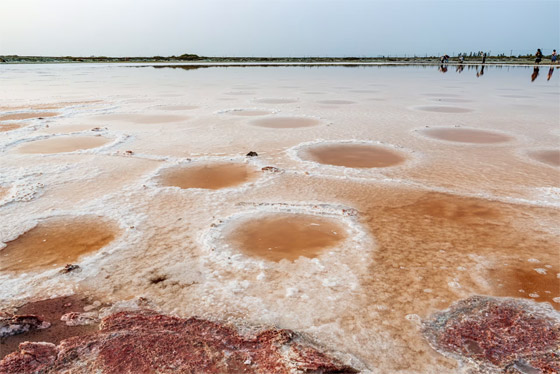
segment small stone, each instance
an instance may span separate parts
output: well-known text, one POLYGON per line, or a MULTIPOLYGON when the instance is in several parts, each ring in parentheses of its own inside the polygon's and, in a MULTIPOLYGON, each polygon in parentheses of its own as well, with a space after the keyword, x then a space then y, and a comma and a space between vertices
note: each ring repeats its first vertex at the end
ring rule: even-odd
POLYGON ((79 265, 69 264, 67 264, 64 268, 60 270, 60 273, 65 274, 72 272, 77 272, 81 271, 81 269, 79 265))
POLYGON ((35 315, 15 315, 12 316, 0 318, 0 337, 4 337, 21 334, 30 331, 34 330, 43 329, 50 327, 50 323, 42 320, 41 318, 35 315))
POLYGON ((280 172, 280 169, 272 166, 265 166, 267 167, 263 167, 261 170, 265 172, 277 173, 280 172))
POLYGON ((258 153, 253 151, 251 151, 245 156, 250 157, 257 157, 258 155, 258 153))

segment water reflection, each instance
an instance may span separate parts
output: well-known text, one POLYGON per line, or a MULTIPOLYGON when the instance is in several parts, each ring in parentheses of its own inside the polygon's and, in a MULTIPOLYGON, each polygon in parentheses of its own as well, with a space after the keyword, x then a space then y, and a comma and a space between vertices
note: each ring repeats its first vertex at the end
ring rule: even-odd
POLYGON ((482 65, 480 71, 478 69, 478 65, 476 69, 477 73, 476 74, 477 78, 483 75, 484 75, 484 73, 485 65, 482 65))
POLYGON ((552 76, 554 71, 554 67, 551 66, 548 72, 547 81, 549 81, 550 80, 552 76))
POLYGON ((537 66, 535 66, 533 70, 533 72, 531 76, 531 80, 532 82, 535 81, 539 74, 539 67, 537 66))

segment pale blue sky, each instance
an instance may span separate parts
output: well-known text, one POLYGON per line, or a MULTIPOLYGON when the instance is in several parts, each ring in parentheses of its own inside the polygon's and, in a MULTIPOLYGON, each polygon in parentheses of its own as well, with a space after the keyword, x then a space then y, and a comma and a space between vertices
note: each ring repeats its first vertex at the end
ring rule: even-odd
POLYGON ((560 0, 534 0, 446 0, 432 1, 410 0, 128 0, 0 0, 0 54, 39 55, 86 55, 128 56, 175 55, 191 53, 208 56, 360 56, 429 54, 435 55, 482 50, 509 54, 534 53, 538 47, 547 55, 552 48, 559 49, 560 30, 558 22, 560 17, 560 0))

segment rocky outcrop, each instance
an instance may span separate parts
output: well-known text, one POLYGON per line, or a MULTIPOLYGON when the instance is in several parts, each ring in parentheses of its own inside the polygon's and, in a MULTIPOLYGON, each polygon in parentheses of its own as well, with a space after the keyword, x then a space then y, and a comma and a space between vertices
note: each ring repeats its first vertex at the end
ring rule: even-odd
POLYGON ((14 315, 12 316, 0 317, 0 337, 5 337, 24 333, 30 331, 40 329, 48 328, 50 325, 50 323, 42 320, 41 318, 35 315, 14 315))
POLYGON ((458 302, 447 310, 436 314, 429 320, 424 322, 424 333, 430 343, 436 350, 456 358, 476 368, 477 372, 528 373, 560 373, 560 314, 547 304, 534 302, 529 300, 475 296, 458 302))
POLYGON ((111 374, 136 373, 267 373, 356 373, 356 369, 346 366, 314 347, 301 336, 289 330, 271 329, 248 335, 242 335, 234 327, 196 318, 183 319, 146 311, 115 313, 103 319, 99 331, 92 335, 72 338, 63 341, 57 346, 45 343, 20 343, 20 351, 6 356, 0 363, 0 373, 55 373, 68 371, 76 374, 96 372, 111 374))

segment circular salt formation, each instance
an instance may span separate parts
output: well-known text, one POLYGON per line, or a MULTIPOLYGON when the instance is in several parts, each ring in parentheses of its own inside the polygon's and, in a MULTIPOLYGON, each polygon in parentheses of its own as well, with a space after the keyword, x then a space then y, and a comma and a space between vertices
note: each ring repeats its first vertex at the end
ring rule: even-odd
POLYGON ((441 113, 461 113, 472 112, 472 109, 460 107, 444 106, 420 106, 415 108, 422 111, 425 111, 436 112, 441 113))
POLYGON ((393 166, 403 163, 406 159, 402 154, 391 149, 385 147, 367 144, 355 144, 350 143, 346 144, 338 144, 318 145, 307 147, 299 151, 298 155, 303 159, 308 159, 323 164, 348 167, 353 168, 377 168, 393 166))
POLYGON ((320 123, 319 120, 313 118, 307 117, 269 117, 271 118, 266 118, 255 120, 251 122, 254 126, 269 128, 299 128, 316 126, 320 123))
POLYGON ((256 102, 268 104, 281 104, 294 103, 298 101, 294 99, 270 98, 265 98, 263 99, 259 99, 255 100, 256 102))
POLYGON ((506 135, 484 130, 460 128, 432 128, 423 130, 422 133, 427 136, 435 139, 448 141, 465 143, 486 144, 501 143, 510 141, 512 138, 506 135))
POLYGON ((195 188, 215 190, 239 185, 256 179, 257 174, 255 170, 244 164, 226 163, 208 163, 210 164, 170 168, 163 171, 160 176, 160 183, 165 186, 170 186, 179 187, 183 189, 195 188))
POLYGON ((263 110, 232 110, 227 112, 227 114, 231 115, 240 116, 260 116, 267 115, 271 114, 271 112, 263 110))
POLYGON ((19 153, 36 154, 46 154, 70 152, 87 149, 96 148, 109 143, 111 139, 99 136, 63 136, 59 137, 55 137, 43 140, 32 141, 24 144, 17 148, 19 153))
POLYGON ((529 157, 537 161, 553 166, 560 167, 560 150, 546 150, 534 151, 529 153, 529 157))
POLYGON ((323 101, 319 101, 319 103, 329 105, 343 105, 352 104, 356 103, 354 101, 342 100, 321 100, 323 101))
POLYGON ((233 247, 248 255, 276 262, 285 259, 293 261, 300 257, 313 258, 319 256, 322 251, 335 246, 343 241, 347 234, 345 230, 333 220, 328 218, 305 214, 272 214, 256 217, 236 223, 234 227, 230 228, 226 234, 226 238, 233 247))
POLYGON ((14 240, 6 243, 7 247, 0 251, 0 271, 10 271, 19 272, 57 267, 62 267, 67 264, 74 263, 82 256, 98 250, 114 240, 118 231, 114 224, 92 216, 73 218, 50 218, 41 222, 30 230, 24 233, 14 240))

